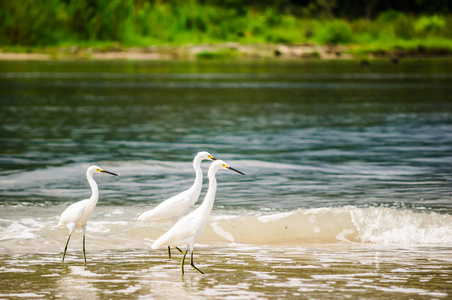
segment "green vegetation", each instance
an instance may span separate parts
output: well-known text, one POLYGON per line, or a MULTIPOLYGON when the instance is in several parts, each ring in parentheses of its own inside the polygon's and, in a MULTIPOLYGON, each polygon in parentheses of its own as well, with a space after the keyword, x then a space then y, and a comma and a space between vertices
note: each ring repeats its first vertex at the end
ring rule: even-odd
POLYGON ((237 55, 236 51, 235 51, 231 49, 221 49, 223 50, 213 51, 206 51, 200 52, 196 54, 196 58, 205 59, 224 59, 236 57, 237 55))
MULTIPOLYGON (((53 0, 44 1, 24 0, 0 0, 0 47, 9 51, 31 52, 44 47, 69 47, 75 45, 82 47, 95 47, 99 49, 110 49, 118 46, 125 47, 146 47, 152 45, 181 45, 232 42, 244 44, 287 43, 300 44, 307 43, 319 45, 349 45, 352 53, 380 53, 398 49, 410 52, 452 53, 452 15, 449 11, 452 6, 445 1, 418 1, 410 6, 397 10, 390 6, 390 1, 369 1, 361 6, 352 5, 353 1, 342 1, 340 6, 336 0, 277 1, 277 6, 271 1, 240 1, 236 0, 218 1, 193 0, 189 1, 127 0, 53 0), (429 12, 428 14, 419 14, 419 10, 429 12)), ((235 54, 227 51, 219 53, 199 53, 198 57, 229 57, 235 54)))

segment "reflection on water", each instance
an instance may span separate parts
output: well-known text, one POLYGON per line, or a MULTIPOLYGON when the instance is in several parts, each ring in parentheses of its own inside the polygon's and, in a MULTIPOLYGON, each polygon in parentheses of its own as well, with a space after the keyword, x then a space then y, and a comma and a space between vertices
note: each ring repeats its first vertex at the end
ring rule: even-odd
POLYGON ((82 297, 91 299, 115 297, 122 297, 130 299, 145 298, 182 297, 221 298, 289 298, 293 297, 327 299, 340 297, 359 298, 383 298, 400 299, 424 297, 441 299, 449 296, 452 261, 450 248, 436 248, 434 256, 429 248, 397 248, 370 246, 319 245, 306 247, 287 247, 281 248, 255 247, 214 248, 197 250, 195 260, 200 268, 207 273, 203 276, 187 266, 185 277, 181 277, 179 257, 168 260, 165 251, 149 252, 141 250, 135 251, 108 251, 94 254, 87 267, 83 267, 80 258, 70 254, 64 268, 54 254, 1 256, 0 276, 2 283, 1 296, 15 295, 28 298, 51 298, 58 297, 74 299, 82 297))

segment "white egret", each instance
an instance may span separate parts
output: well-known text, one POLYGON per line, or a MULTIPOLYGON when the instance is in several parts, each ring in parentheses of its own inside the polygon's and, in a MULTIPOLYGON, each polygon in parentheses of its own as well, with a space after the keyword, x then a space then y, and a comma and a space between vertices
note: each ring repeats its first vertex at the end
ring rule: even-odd
POLYGON ((193 262, 193 250, 195 241, 204 229, 207 223, 207 219, 209 216, 213 207, 217 187, 216 172, 221 168, 225 168, 236 172, 245 176, 245 174, 229 166, 223 160, 215 160, 210 166, 208 172, 209 185, 207 193, 201 205, 195 210, 181 219, 167 232, 156 240, 152 245, 152 249, 157 249, 163 246, 176 245, 187 245, 187 248, 182 258, 181 262, 182 276, 184 273, 184 267, 185 257, 190 249, 191 254, 190 265, 195 269, 202 274, 205 274, 195 266, 193 262))
MULTIPOLYGON (((168 221, 172 221, 173 226, 181 216, 191 207, 197 202, 202 189, 203 177, 203 173, 201 167, 201 162, 204 160, 216 160, 211 154, 205 151, 198 152, 193 161, 193 165, 196 175, 193 185, 188 189, 162 202, 154 208, 141 214, 138 219, 140 221, 146 221, 162 223, 168 221)), ((171 258, 170 246, 168 246, 168 256, 171 258)), ((183 253, 177 246, 176 249, 183 253)))
POLYGON ((94 209, 98 201, 99 195, 98 187, 96 182, 93 178, 94 173, 98 172, 110 174, 115 176, 119 176, 117 174, 104 170, 97 166, 93 165, 87 169, 86 176, 92 191, 92 196, 88 199, 82 200, 71 205, 61 214, 60 220, 57 226, 61 228, 67 227, 69 231, 69 236, 66 243, 63 254, 62 262, 64 263, 64 260, 66 253, 69 241, 73 232, 77 229, 83 229, 83 249, 84 265, 86 265, 85 244, 85 239, 86 227, 87 223, 91 218, 94 209))

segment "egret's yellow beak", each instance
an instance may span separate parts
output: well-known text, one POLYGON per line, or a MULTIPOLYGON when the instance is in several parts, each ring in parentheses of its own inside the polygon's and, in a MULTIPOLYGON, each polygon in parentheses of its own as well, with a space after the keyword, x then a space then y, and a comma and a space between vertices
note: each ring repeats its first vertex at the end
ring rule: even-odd
POLYGON ((223 164, 223 168, 224 167, 228 169, 236 172, 242 175, 246 175, 244 173, 229 166, 225 164, 223 164))
POLYGON ((99 168, 99 169, 96 170, 99 172, 106 173, 111 175, 118 176, 117 174, 104 170, 99 168))

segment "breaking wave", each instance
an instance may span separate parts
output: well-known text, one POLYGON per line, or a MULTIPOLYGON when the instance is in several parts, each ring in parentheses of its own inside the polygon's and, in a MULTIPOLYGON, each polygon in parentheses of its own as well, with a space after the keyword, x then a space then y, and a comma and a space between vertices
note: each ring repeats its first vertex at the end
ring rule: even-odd
POLYGON ((219 216, 211 224, 211 230, 218 235, 232 242, 250 244, 283 244, 330 243, 341 242, 391 244, 417 244, 421 245, 430 244, 452 245, 452 216, 439 214, 434 212, 414 212, 410 210, 400 210, 388 208, 367 208, 344 207, 336 208, 301 209, 282 213, 230 218, 219 216))
MULTIPOLYGON (((220 247, 247 245, 291 246, 315 244, 364 244, 420 246, 452 246, 452 215, 390 208, 360 208, 351 207, 303 209, 283 212, 261 211, 250 210, 245 211, 214 209, 209 225, 197 240, 197 247, 203 246, 220 247)), ((151 243, 167 230, 171 224, 142 223, 137 221, 137 216, 143 211, 143 207, 117 207, 105 206, 96 208, 94 218, 88 223, 87 242, 91 250, 150 248, 151 243)), ((67 230, 56 227, 61 209, 58 205, 45 208, 27 208, 36 210, 33 214, 18 218, 19 213, 14 210, 7 210, 0 220, 0 253, 31 252, 53 252, 60 251, 67 237, 67 230)), ((69 247, 79 250, 81 246, 81 234, 74 234, 69 247)))

